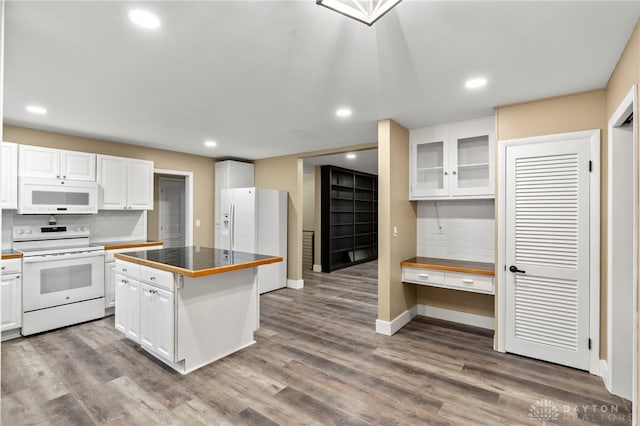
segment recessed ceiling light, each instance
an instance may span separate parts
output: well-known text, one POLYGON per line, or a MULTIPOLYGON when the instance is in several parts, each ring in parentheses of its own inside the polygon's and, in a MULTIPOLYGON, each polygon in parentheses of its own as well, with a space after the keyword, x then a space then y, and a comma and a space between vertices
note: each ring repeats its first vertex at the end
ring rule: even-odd
POLYGON ((336 112, 336 116, 343 118, 344 118, 348 117, 352 115, 352 113, 351 109, 347 108, 339 108, 336 112))
POLYGON ((147 11, 141 10, 136 9, 129 12, 128 16, 131 21, 137 25, 143 28, 152 29, 157 29, 160 25, 160 21, 158 17, 151 13, 147 11))
POLYGON ((217 145, 218 144, 214 141, 212 140, 208 140, 204 142, 205 146, 210 147, 216 147, 217 145))
POLYGON ((355 153, 348 153, 347 155, 346 153, 346 158, 349 159, 355 159, 357 157, 355 153))
POLYGON ((39 106, 33 105, 27 105, 25 109, 29 112, 31 113, 43 115, 47 113, 47 110, 44 108, 39 106))
POLYGON ((483 87, 487 84, 487 79, 482 77, 477 77, 479 78, 474 78, 470 79, 465 82, 465 87, 468 89, 477 89, 483 87))

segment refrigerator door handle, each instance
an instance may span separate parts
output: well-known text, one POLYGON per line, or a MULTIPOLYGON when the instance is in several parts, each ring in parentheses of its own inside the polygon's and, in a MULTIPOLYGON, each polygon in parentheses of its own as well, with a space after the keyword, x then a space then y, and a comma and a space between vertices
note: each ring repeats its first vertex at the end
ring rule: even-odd
POLYGON ((229 236, 230 242, 229 247, 232 252, 234 249, 234 245, 235 223, 235 204, 233 201, 230 206, 230 227, 229 236))

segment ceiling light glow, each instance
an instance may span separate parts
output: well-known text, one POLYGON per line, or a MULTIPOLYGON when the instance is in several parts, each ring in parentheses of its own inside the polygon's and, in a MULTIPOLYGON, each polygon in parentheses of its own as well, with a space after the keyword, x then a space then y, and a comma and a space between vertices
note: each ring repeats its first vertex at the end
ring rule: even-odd
POLYGON ((355 153, 348 153, 347 155, 346 153, 346 158, 349 159, 355 159, 357 157, 355 153))
POLYGON ((336 116, 343 118, 344 118, 348 117, 352 115, 352 113, 351 109, 347 108, 341 108, 336 111, 336 116))
POLYGON ((482 77, 477 77, 479 78, 474 78, 470 79, 465 82, 465 87, 468 89, 477 89, 483 87, 487 84, 487 79, 482 77))
POLYGON ((141 10, 136 9, 129 12, 128 16, 131 21, 140 27, 148 29, 157 29, 160 25, 160 21, 158 17, 151 13, 147 11, 141 10))
POLYGON ((316 0, 316 3, 370 26, 374 23, 394 7, 403 0, 316 0))
POLYGON ((210 147, 216 147, 218 143, 212 140, 208 140, 204 142, 205 146, 210 147))
POLYGON ((47 110, 44 108, 40 106, 33 105, 29 105, 24 109, 29 112, 35 114, 43 115, 47 113, 47 110))

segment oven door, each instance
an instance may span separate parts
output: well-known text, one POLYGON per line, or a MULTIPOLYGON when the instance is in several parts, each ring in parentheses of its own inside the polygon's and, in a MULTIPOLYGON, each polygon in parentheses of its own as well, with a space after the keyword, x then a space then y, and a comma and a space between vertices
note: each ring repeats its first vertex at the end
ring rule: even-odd
POLYGON ((25 312, 87 300, 104 296, 104 253, 90 253, 86 253, 35 256, 23 257, 23 311, 25 312))

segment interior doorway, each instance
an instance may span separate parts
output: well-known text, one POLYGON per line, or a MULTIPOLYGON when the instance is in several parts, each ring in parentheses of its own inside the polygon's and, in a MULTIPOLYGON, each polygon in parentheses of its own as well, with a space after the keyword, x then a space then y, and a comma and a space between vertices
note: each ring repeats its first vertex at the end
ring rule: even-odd
POLYGON ((608 122, 608 229, 607 252, 608 263, 607 278, 608 283, 607 312, 607 367, 604 373, 605 383, 609 391, 614 394, 636 402, 636 393, 637 315, 637 285, 638 273, 637 269, 638 247, 638 182, 637 157, 638 153, 637 104, 636 86, 634 86, 608 122))
MULTIPOLYGON (((194 212, 193 193, 194 177, 192 172, 164 169, 154 169, 154 210, 148 211, 147 218, 147 233, 149 239, 162 241, 165 247, 188 246, 194 245, 194 212), (184 237, 176 236, 175 229, 161 229, 163 222, 171 227, 177 226, 178 234, 183 233, 184 237), (179 213, 175 210, 177 203, 167 204, 167 196, 171 199, 178 199, 179 206, 179 213), (169 185, 169 190, 165 189, 165 193, 161 195, 161 186, 169 185), (176 184, 167 183, 172 181, 176 184)), ((199 221, 196 221, 195 226, 199 227, 199 221)))
POLYGON ((175 247, 180 247, 185 245, 185 183, 184 178, 175 178, 159 177, 159 235, 161 240, 166 248, 175 247))
POLYGON ((321 256, 322 248, 321 240, 322 236, 321 231, 322 207, 321 192, 321 166, 334 166, 374 175, 378 175, 378 148, 371 148, 354 151, 335 153, 303 158, 303 256, 304 270, 311 269, 316 272, 322 272, 321 256))

